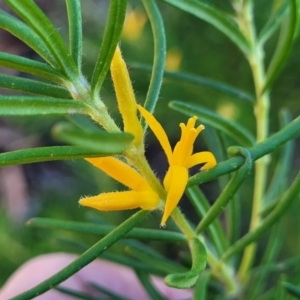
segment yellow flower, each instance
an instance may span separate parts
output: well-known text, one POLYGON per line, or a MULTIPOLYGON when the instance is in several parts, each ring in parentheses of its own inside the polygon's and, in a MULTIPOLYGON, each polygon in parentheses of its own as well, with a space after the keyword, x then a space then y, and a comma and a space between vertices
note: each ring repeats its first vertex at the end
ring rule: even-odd
POLYGON ((150 186, 146 180, 134 169, 127 164, 114 157, 101 157, 99 158, 86 158, 86 160, 113 178, 131 189, 129 191, 102 193, 97 196, 82 198, 79 202, 81 205, 91 207, 103 211, 125 210, 128 209, 140 208, 146 210, 153 210, 159 205, 159 197, 155 191, 150 186))
POLYGON ((177 205, 183 194, 187 184, 188 178, 188 169, 199 164, 206 163, 200 170, 205 170, 214 167, 217 163, 213 153, 206 151, 200 152, 193 154, 193 148, 195 140, 201 131, 204 130, 204 126, 200 125, 195 129, 195 125, 197 117, 193 117, 188 120, 187 124, 180 123, 181 133, 181 137, 175 146, 173 152, 166 133, 159 122, 155 118, 154 116, 141 106, 138 104, 138 109, 159 141, 168 159, 169 167, 163 182, 167 195, 164 211, 161 223, 164 227, 169 216, 177 205))
POLYGON ((204 127, 202 124, 195 129, 196 117, 190 118, 186 124, 181 123, 181 138, 172 151, 167 135, 162 127, 152 114, 141 106, 137 105, 126 65, 122 57, 119 47, 117 47, 111 64, 111 73, 117 98, 119 110, 123 118, 124 127, 124 131, 132 133, 135 137, 132 147, 123 154, 133 166, 113 157, 86 158, 87 161, 103 171, 111 177, 131 189, 127 191, 105 193, 95 196, 82 198, 79 202, 82 205, 105 211, 122 210, 138 208, 146 210, 152 210, 160 208, 164 205, 164 209, 161 225, 164 226, 168 218, 178 203, 183 194, 187 184, 188 178, 188 169, 198 164, 205 163, 202 170, 211 168, 216 165, 216 160, 213 154, 209 152, 201 152, 193 154, 193 147, 195 140, 204 127), (144 156, 144 149, 143 138, 144 132, 137 116, 137 108, 145 119, 156 136, 166 154, 169 164, 169 168, 164 179, 163 185, 166 192, 166 200, 164 204, 164 191, 158 182, 153 184, 157 179, 150 169, 144 156), (142 158, 140 161, 136 158, 142 158))
MULTIPOLYGON (((147 122, 159 141, 168 159, 169 167, 164 179, 163 184, 167 194, 164 209, 161 226, 165 226, 167 220, 182 197, 188 181, 188 169, 196 165, 204 163, 201 170, 205 170, 216 166, 216 160, 213 154, 207 151, 200 152, 193 154, 193 148, 195 140, 199 134, 204 128, 203 124, 195 127, 197 117, 193 117, 188 120, 187 124, 180 123, 181 132, 181 136, 173 151, 166 133, 159 122, 155 118, 154 116, 138 104, 138 109, 147 122)), ((103 211, 109 211, 139 208, 146 210, 153 210, 158 208, 161 200, 157 193, 140 173, 126 163, 114 157, 102 157, 98 158, 86 158, 86 160, 113 178, 132 190, 118 192, 102 193, 97 196, 83 198, 79 202, 81 205, 91 207, 103 211)))

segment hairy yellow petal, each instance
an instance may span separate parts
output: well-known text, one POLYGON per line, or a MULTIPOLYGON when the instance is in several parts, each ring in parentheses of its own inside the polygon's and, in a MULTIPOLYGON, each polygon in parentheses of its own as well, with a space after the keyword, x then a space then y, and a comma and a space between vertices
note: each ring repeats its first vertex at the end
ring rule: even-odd
POLYGON ((171 164, 172 160, 172 149, 167 135, 160 123, 155 119, 155 117, 144 108, 142 106, 138 105, 138 109, 147 122, 149 126, 157 138, 163 149, 167 157, 169 164, 171 164))
POLYGON ((114 157, 100 157, 98 158, 85 158, 85 160, 103 171, 111 177, 121 183, 135 191, 140 191, 151 190, 151 188, 147 181, 134 169, 126 163, 121 161, 114 157))
POLYGON ((186 162, 186 167, 189 168, 202 163, 206 163, 205 164, 201 169, 202 170, 206 170, 211 168, 215 166, 217 163, 215 156, 210 152, 208 151, 202 151, 204 152, 199 152, 194 154, 190 156, 186 162))
POLYGON ((170 188, 171 180, 173 171, 173 167, 169 167, 169 168, 165 176, 163 181, 163 185, 166 191, 168 192, 170 188))
POLYGON ((80 205, 86 206, 97 209, 103 211, 108 211, 125 210, 130 209, 141 208, 145 210, 152 210, 156 208, 159 202, 159 198, 158 198, 157 194, 149 192, 123 191, 125 192, 119 192, 103 193, 97 196, 90 197, 86 197, 79 200, 80 205))
POLYGON ((134 142, 138 145, 142 145, 143 134, 143 130, 137 116, 137 106, 130 78, 128 72, 126 64, 122 57, 121 52, 117 45, 111 64, 111 73, 114 85, 114 87, 118 103, 119 110, 122 116, 124 125, 124 131, 128 132, 133 134, 135 138, 134 142))
POLYGON ((165 226, 167 220, 170 215, 180 200, 185 190, 187 184, 188 178, 188 170, 184 167, 175 165, 170 167, 170 177, 168 180, 168 188, 167 192, 168 192, 161 224, 161 226, 165 226))

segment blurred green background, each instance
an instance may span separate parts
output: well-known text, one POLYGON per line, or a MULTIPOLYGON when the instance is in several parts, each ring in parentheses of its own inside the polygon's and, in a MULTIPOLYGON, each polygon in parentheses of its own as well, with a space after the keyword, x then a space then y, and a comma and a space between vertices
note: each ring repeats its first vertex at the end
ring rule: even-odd
MULTIPOLYGON (((23 225, 31 217, 48 217, 64 220, 87 221, 102 223, 118 224, 133 212, 117 212, 109 213, 93 211, 78 205, 79 198, 84 195, 95 195, 101 192, 122 189, 118 184, 82 160, 60 162, 50 162, 10 167, 0 169, 0 203, 1 207, 0 244, 0 287, 15 269, 31 257, 43 253, 55 251, 65 251, 80 252, 86 245, 91 245, 100 237, 63 231, 29 228, 23 225)), ((158 1, 159 6, 164 20, 167 40, 167 70, 185 72, 224 82, 253 94, 253 83, 249 66, 242 54, 224 35, 211 26, 193 16, 158 1)), ((155 115, 165 128, 174 146, 180 134, 178 123, 186 121, 186 117, 168 108, 169 100, 179 100, 200 104, 217 112, 226 118, 235 120, 255 134, 255 119, 251 102, 233 98, 207 87, 165 78, 155 115)), ((122 37, 121 48, 129 69, 138 103, 143 103, 148 89, 150 74, 132 67, 136 63, 151 65, 153 58, 153 40, 150 23, 140 1, 130 1, 127 19, 122 37)), ((48 117, 4 118, 0 119, 0 148, 2 152, 39 146, 60 145, 51 134, 52 127, 60 120, 74 120, 75 116, 64 118, 48 117)), ((270 133, 275 132, 280 128, 278 114, 281 108, 289 109, 293 117, 299 116, 300 108, 299 60, 300 44, 299 38, 295 43, 289 58, 271 93, 271 112, 270 133)), ((107 15, 108 1, 104 0, 82 1, 83 19, 84 49, 83 69, 86 77, 90 78, 100 45, 107 15)), ((299 202, 296 201, 282 221, 285 232, 281 232, 281 242, 284 246, 280 257, 286 257, 299 254, 300 248, 300 240, 298 235, 299 221, 299 202)), ((65 5, 64 1, 54 0, 49 4, 45 1, 37 1, 67 41, 68 30, 65 5)), ((149 132, 147 136, 147 153, 149 161, 159 176, 163 176, 167 166, 165 156, 153 134, 149 132)), ((0 34, 0 50, 33 58, 37 57, 20 42, 1 29, 0 34)), ((241 232, 247 229, 250 213, 253 184, 251 176, 243 185, 240 198, 242 210, 241 232)), ((108 106, 117 123, 121 124, 111 80, 109 74, 101 91, 101 98, 108 106)), ((268 19, 273 2, 269 0, 256 1, 256 22, 258 31, 268 19)), ((210 201, 214 201, 219 193, 216 181, 201 186, 210 201)), ((176 251, 161 243, 152 243, 158 248, 174 259, 179 259, 180 245, 176 251)), ((269 62, 277 42, 278 32, 266 44, 266 62, 269 62)), ((195 215, 187 199, 183 199, 180 203, 184 213, 193 220, 195 215)), ((160 213, 152 213, 153 217, 140 225, 149 227, 158 228, 160 213)), ((232 10, 229 3, 220 0, 208 1, 228 11, 232 10)), ((196 150, 207 149, 204 132, 197 141, 196 150)), ((291 178, 300 167, 299 151, 296 151, 291 178)), ((76 117, 76 121, 87 122, 87 126, 93 125, 91 121, 76 117)), ((123 252, 123 245, 113 247, 115 252, 123 252)), ((6 9, 4 2, 0 0, 0 7, 6 9)), ((8 90, 1 90, 1 94, 10 94, 8 90)), ((13 71, 2 68, 2 72, 10 73, 13 71)), ((295 148, 299 150, 299 139, 295 148)), ((259 255, 264 251, 262 246, 259 255)))

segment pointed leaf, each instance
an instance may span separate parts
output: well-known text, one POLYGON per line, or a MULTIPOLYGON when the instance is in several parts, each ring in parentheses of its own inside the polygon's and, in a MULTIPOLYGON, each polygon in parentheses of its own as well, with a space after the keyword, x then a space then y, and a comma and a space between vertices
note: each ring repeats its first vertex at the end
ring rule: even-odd
POLYGON ((55 69, 46 64, 23 57, 16 55, 0 52, 0 65, 7 68, 14 69, 26 73, 41 77, 60 84, 67 80, 64 75, 55 69))
POLYGON ((94 94, 98 94, 108 71, 110 66, 111 61, 122 31, 124 21, 126 12, 127 0, 111 0, 110 3, 108 21, 107 21, 103 38, 102 43, 93 74, 92 78, 91 89, 94 94))
MULTIPOLYGON (((101 150, 99 145, 99 151, 94 151, 86 149, 81 147, 69 146, 58 146, 44 147, 25 149, 8 152, 0 154, 0 167, 15 165, 32 163, 48 161, 63 160, 71 159, 71 160, 79 158, 93 157, 108 156, 113 155, 122 154, 126 148, 127 144, 121 141, 121 142, 112 141, 112 144, 104 144, 101 150)), ((113 133, 111 139, 113 140, 115 139, 113 133)))
POLYGON ((110 133, 103 131, 91 132, 93 131, 82 131, 68 123, 59 123, 54 127, 52 132, 56 139, 60 141, 91 150, 91 151, 118 152, 122 149, 124 151, 128 143, 133 140, 133 136, 131 134, 123 133, 110 133))
POLYGON ((75 114, 73 113, 82 114, 87 114, 89 107, 82 102, 71 100, 59 99, 43 97, 17 96, 0 96, 0 116, 15 116, 38 115, 58 115, 75 114))
POLYGON ((26 22, 39 37, 43 42, 54 58, 60 70, 72 80, 77 73, 74 62, 70 57, 70 55, 61 37, 52 23, 42 11, 35 3, 33 0, 4 0, 9 7, 16 13, 26 22))
MULTIPOLYGON (((144 7, 148 15, 150 21, 153 34, 154 46, 154 59, 153 66, 151 74, 151 78, 144 106, 149 112, 153 113, 159 96, 163 78, 165 64, 166 54, 166 39, 165 35, 164 24, 160 13, 155 1, 143 0, 144 7)), ((147 125, 145 121, 142 122, 144 129, 147 125)))
POLYGON ((5 12, 0 10, 0 28, 1 28, 9 32, 25 43, 51 65, 54 67, 59 67, 55 59, 45 44, 33 30, 23 22, 12 16, 11 16, 5 12))
POLYGON ((81 8, 80 1, 78 0, 66 0, 67 9, 69 25, 69 38, 70 50, 73 60, 78 68, 80 69, 81 67, 82 55, 82 25, 81 8))
POLYGON ((4 88, 12 90, 23 91, 21 92, 29 93, 46 96, 58 98, 62 98, 71 99, 71 96, 68 90, 60 86, 29 79, 8 75, 0 74, 0 88, 4 88))
POLYGON ((206 250, 204 246, 198 238, 194 238, 189 242, 189 246, 191 251, 192 257, 192 261, 193 261, 191 270, 187 272, 183 273, 177 273, 168 275, 165 279, 165 283, 169 286, 182 289, 191 287, 195 284, 198 279, 199 275, 204 271, 206 264, 206 250))

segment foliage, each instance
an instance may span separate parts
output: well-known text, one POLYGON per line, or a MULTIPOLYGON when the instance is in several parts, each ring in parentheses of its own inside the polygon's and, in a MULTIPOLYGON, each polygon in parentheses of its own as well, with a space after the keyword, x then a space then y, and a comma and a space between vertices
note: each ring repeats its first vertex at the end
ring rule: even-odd
MULTIPOLYGON (((67 145, 59 145, 16 150, 0 154, 0 167, 40 162, 84 158, 94 161, 102 157, 122 157, 126 160, 118 160, 121 169, 125 162, 144 177, 151 187, 147 191, 155 191, 161 202, 150 208, 139 205, 143 209, 133 214, 119 225, 87 223, 46 218, 33 218, 27 222, 27 226, 87 233, 98 235, 102 238, 80 255, 73 263, 37 286, 13 298, 28 299, 43 293, 57 285, 91 262, 120 240, 128 238, 169 243, 179 242, 188 247, 190 254, 189 270, 186 266, 176 264, 161 254, 154 255, 150 246, 143 245, 142 252, 137 245, 128 248, 136 260, 143 263, 144 268, 137 271, 146 290, 156 300, 162 297, 150 283, 148 274, 166 275, 165 284, 177 288, 194 288, 194 299, 206 299, 204 295, 252 299, 272 297, 280 287, 283 300, 288 293, 299 299, 298 277, 286 277, 284 281, 280 280, 282 272, 291 270, 293 257, 286 257, 278 264, 278 254, 283 248, 279 231, 283 234, 282 218, 299 197, 300 187, 300 173, 295 175, 291 172, 295 138, 300 135, 300 117, 293 119, 286 108, 279 113, 282 125, 273 135, 270 129, 275 103, 270 97, 277 97, 271 92, 280 85, 279 74, 283 71, 298 35, 300 15, 300 0, 270 1, 263 27, 255 7, 263 4, 253 0, 231 0, 222 8, 208 1, 192 0, 142 0, 143 5, 149 19, 153 36, 154 50, 153 64, 150 68, 144 61, 131 63, 134 72, 146 76, 151 71, 150 83, 142 106, 150 113, 157 112, 157 118, 168 113, 170 109, 188 117, 195 116, 207 126, 207 146, 217 158, 218 165, 185 178, 185 192, 197 215, 196 221, 189 220, 177 206, 173 211, 167 230, 138 227, 140 223, 150 216, 149 210, 166 210, 171 184, 161 184, 151 169, 145 157, 144 139, 139 136, 140 131, 144 136, 148 127, 154 127, 140 108, 143 118, 137 120, 137 109, 136 100, 124 94, 118 95, 117 79, 113 78, 120 113, 124 123, 124 130, 120 128, 107 111, 114 111, 115 104, 109 106, 105 98, 106 92, 103 86, 121 36, 128 4, 126 0, 110 0, 107 20, 100 47, 90 75, 83 74, 83 43, 81 5, 80 0, 66 0, 69 35, 68 46, 51 21, 32 0, 3 0, 19 18, 0 10, 0 27, 15 36, 29 47, 40 57, 36 60, 0 51, 0 66, 21 72, 27 76, 0 74, 0 88, 11 90, 13 95, 0 95, 0 115, 4 117, 70 116, 69 121, 59 122, 53 127, 52 134, 56 140, 67 145), (178 13, 197 24, 221 33, 230 40, 249 64, 253 80, 252 93, 223 81, 199 76, 190 72, 166 71, 166 37, 172 39, 172 34, 169 28, 173 23, 163 16, 170 11, 174 14, 178 13), (173 79, 182 87, 192 84, 207 90, 206 99, 200 104, 187 98, 169 101, 169 109, 160 98, 162 84, 165 90, 173 79), (217 93, 241 107, 244 119, 230 120, 217 112, 213 100, 213 93, 217 93), (213 180, 218 183, 221 190, 212 204, 198 185, 213 180), (251 117, 249 105, 254 106, 256 132, 248 121, 251 117), (276 40, 275 50, 271 54, 268 47, 276 40), (251 204, 251 212, 243 207, 246 201, 251 204), (269 237, 267 243, 262 243, 262 235, 269 237), (265 248, 263 258, 259 258, 263 245, 265 248), (87 118, 93 119, 94 124, 88 123, 87 118), (172 221, 178 226, 173 230, 172 221), (295 176, 290 183, 290 175, 295 176), (238 230, 244 226, 243 233, 238 230), (265 280, 272 274, 271 280, 265 280)), ((169 132, 175 123, 172 119, 165 127, 171 140, 174 132, 169 132)), ((235 83, 244 76, 234 69, 235 83)), ((197 30, 198 40, 203 39, 205 32, 197 30)), ((214 72, 212 60, 206 64, 214 72)), ((126 263, 131 260, 123 252, 126 263)), ((190 52, 195 52, 200 47, 196 46, 190 52)), ((221 46, 217 51, 222 56, 221 46)), ((163 138, 157 133, 160 143, 163 138)))

